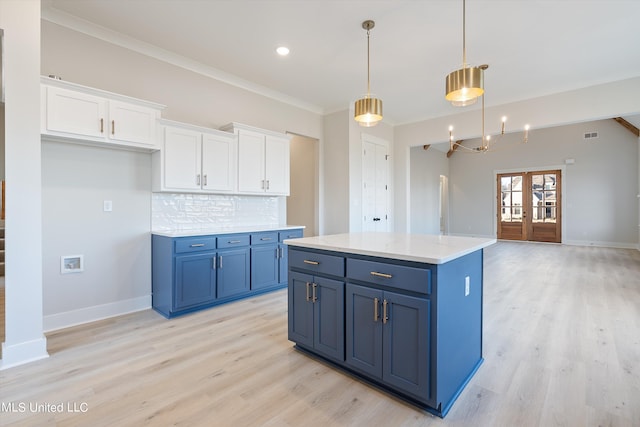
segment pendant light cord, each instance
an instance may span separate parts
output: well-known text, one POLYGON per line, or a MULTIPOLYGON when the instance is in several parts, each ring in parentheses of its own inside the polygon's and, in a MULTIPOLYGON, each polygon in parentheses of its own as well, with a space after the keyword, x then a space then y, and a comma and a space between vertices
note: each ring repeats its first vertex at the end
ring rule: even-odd
POLYGON ((370 97, 370 44, 369 39, 370 41, 370 31, 371 30, 367 29, 367 97, 370 97))
POLYGON ((466 9, 465 0, 463 0, 463 68, 466 68, 466 9))

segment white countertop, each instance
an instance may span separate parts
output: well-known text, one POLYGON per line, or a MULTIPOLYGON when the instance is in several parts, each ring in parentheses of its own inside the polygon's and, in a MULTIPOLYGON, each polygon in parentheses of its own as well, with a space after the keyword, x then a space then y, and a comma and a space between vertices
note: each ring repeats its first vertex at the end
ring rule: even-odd
POLYGON ((417 234, 364 232, 360 233, 350 233, 320 236, 285 240, 284 243, 293 246, 372 256, 434 264, 442 264, 488 246, 496 242, 496 239, 452 236, 417 234))
POLYGON ((208 226, 200 228, 181 229, 161 230, 153 230, 150 234, 168 237, 186 237, 193 236, 216 235, 238 233, 267 232, 271 231, 295 229, 305 228, 304 226, 294 225, 276 225, 272 226, 264 225, 257 225, 255 226, 208 226))

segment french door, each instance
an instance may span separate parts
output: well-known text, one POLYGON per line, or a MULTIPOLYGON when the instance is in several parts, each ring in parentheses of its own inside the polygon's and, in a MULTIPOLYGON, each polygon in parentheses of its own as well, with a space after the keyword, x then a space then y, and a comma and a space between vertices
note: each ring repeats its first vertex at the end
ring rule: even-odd
POLYGON ((537 241, 561 243, 561 170, 549 170, 547 171, 520 172, 501 174, 497 174, 497 192, 498 196, 497 217, 497 239, 537 241))

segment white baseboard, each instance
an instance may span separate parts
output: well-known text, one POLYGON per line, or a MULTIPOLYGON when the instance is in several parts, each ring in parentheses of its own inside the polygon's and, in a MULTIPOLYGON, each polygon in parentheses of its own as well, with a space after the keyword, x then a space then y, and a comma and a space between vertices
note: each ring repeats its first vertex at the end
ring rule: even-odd
POLYGON ((572 240, 562 242, 566 245, 581 246, 604 247, 610 248, 625 249, 637 249, 639 248, 638 244, 632 243, 609 242, 601 241, 589 241, 572 240))
POLYGON ((8 346, 6 342, 2 342, 2 358, 0 361, 0 370, 6 369, 49 357, 46 348, 46 339, 43 335, 41 338, 8 346))
POLYGON ((65 328, 95 321, 126 314, 151 308, 151 295, 105 304, 83 308, 66 312, 43 316, 44 332, 49 332, 65 328))

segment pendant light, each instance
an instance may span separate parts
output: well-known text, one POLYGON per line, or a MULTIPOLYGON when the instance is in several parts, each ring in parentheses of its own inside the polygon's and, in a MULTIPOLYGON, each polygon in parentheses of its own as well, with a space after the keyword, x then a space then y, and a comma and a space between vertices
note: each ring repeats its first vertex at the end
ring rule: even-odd
POLYGON ((375 27, 375 22, 372 20, 367 20, 362 23, 362 28, 367 31, 367 92, 365 96, 355 102, 355 109, 354 118, 360 126, 369 127, 377 125, 382 119, 382 100, 371 96, 370 89, 370 72, 369 49, 370 30, 375 27))
POLYGON ((465 20, 466 10, 466 5, 465 0, 463 0, 463 67, 450 73, 446 78, 446 94, 445 98, 455 106, 465 106, 475 103, 478 97, 484 93, 483 85, 483 73, 480 67, 468 67, 466 61, 466 24, 465 20))

